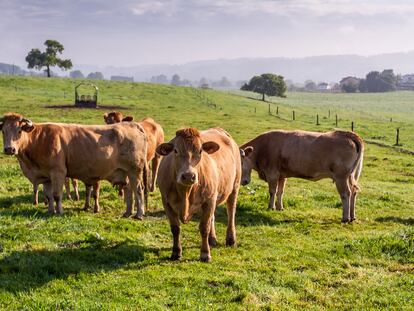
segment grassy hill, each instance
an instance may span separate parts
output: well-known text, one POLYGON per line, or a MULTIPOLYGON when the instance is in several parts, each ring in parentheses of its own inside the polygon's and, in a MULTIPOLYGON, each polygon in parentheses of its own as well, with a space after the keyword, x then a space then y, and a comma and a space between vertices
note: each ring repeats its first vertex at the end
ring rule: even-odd
MULTIPOLYGON (((0 309, 260 309, 412 309, 414 281, 414 156, 399 152, 393 145, 396 127, 401 129, 402 148, 414 150, 414 93, 400 92, 384 94, 324 94, 292 93, 285 99, 274 99, 269 116, 268 104, 249 98, 256 95, 247 93, 230 94, 189 88, 119 82, 97 81, 102 105, 124 107, 123 113, 133 115, 137 119, 150 115, 163 125, 167 139, 173 138, 176 128, 191 126, 203 129, 218 125, 229 131, 240 144, 264 131, 278 128, 326 131, 335 127, 335 114, 339 114, 339 127, 349 130, 351 121, 355 121, 355 130, 367 140, 381 143, 389 147, 367 144, 357 210, 358 222, 352 225, 340 225, 341 203, 332 181, 326 180, 315 183, 297 179, 288 180, 284 199, 285 212, 267 211, 267 185, 255 178, 252 184, 241 189, 237 214, 238 248, 224 247, 226 217, 224 207, 218 207, 216 218, 217 234, 220 245, 212 251, 213 263, 205 264, 198 262, 200 240, 197 219, 182 227, 183 261, 169 262, 172 239, 158 191, 150 196, 150 210, 143 222, 120 218, 124 205, 110 185, 104 182, 101 192, 101 214, 81 211, 82 202, 64 201, 64 217, 49 217, 44 207, 35 208, 31 202, 31 184, 22 176, 16 158, 0 154, 0 309), (296 120, 292 122, 292 110, 296 110, 296 120), (318 113, 321 125, 315 125, 318 113)), ((0 77, 0 114, 10 111, 19 112, 36 122, 53 121, 101 125, 105 109, 65 109, 48 107, 73 103, 73 88, 79 81, 63 79, 21 78, 0 77)))

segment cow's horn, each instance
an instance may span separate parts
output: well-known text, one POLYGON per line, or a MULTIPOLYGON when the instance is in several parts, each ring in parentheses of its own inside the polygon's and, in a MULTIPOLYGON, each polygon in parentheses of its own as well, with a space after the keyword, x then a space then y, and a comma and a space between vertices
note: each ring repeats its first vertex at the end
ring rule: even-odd
POLYGON ((33 125, 31 120, 29 119, 23 118, 22 117, 21 122, 26 122, 27 126, 31 127, 33 125))

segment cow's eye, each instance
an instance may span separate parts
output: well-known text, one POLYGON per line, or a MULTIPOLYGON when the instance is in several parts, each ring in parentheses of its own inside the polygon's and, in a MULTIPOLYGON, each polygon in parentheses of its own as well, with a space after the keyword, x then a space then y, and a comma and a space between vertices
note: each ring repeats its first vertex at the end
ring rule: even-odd
POLYGON ((18 132, 20 135, 22 132, 22 130, 20 128, 18 132))
POLYGON ((199 154, 201 154, 203 150, 201 149, 200 148, 199 154))
POLYGON ((174 149, 174 153, 177 154, 178 154, 178 153, 177 149, 174 149))

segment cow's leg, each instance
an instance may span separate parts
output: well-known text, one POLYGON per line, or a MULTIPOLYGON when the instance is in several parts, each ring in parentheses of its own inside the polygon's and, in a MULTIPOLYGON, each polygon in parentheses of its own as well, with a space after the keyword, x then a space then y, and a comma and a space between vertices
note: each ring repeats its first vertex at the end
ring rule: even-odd
POLYGON ((153 192, 155 190, 155 186, 156 182, 157 174, 160 162, 160 156, 156 154, 153 159, 152 162, 151 168, 152 172, 150 190, 150 192, 153 192))
POLYGON ((210 232, 208 240, 210 246, 213 247, 217 246, 217 240, 215 228, 215 218, 214 213, 211 219, 210 232))
POLYGON ((37 208, 38 204, 38 196, 39 190, 38 192, 39 185, 38 183, 34 183, 33 186, 34 202, 34 204, 37 208))
POLYGON ((143 182, 141 178, 138 178, 138 176, 142 176, 142 172, 143 171, 139 170, 137 175, 132 174, 128 176, 130 183, 131 189, 134 195, 135 199, 136 215, 133 217, 136 219, 142 220, 144 215, 145 215, 144 202, 144 193, 143 182))
POLYGON ((214 210, 216 206, 215 200, 210 200, 203 205, 199 227, 200 232, 201 236, 201 245, 200 260, 203 262, 210 262, 211 258, 210 249, 208 241, 211 225, 211 220, 214 214, 214 210))
POLYGON ((275 208, 275 197, 277 189, 278 183, 278 179, 272 179, 268 181, 268 185, 270 197, 269 199, 268 208, 274 210, 275 208))
POLYGON ((350 222, 353 222, 356 218, 355 211, 356 199, 357 195, 357 191, 355 190, 353 190, 350 199, 350 222))
POLYGON ((126 210, 123 215, 123 217, 128 217, 132 214, 133 196, 133 192, 132 192, 130 183, 126 183, 128 184, 124 186, 124 199, 126 206, 126 210))
POLYGON ((67 178, 65 178, 65 183, 64 183, 66 195, 69 200, 72 200, 70 186, 70 178, 65 177, 67 178))
POLYGON ((94 207, 94 213, 98 213, 100 209, 99 202, 100 185, 99 182, 97 182, 93 185, 93 189, 94 207))
POLYGON ((83 209, 85 211, 89 209, 90 207, 90 201, 92 190, 92 185, 86 184, 85 185, 85 201, 83 209))
POLYGON ((276 195, 277 195, 277 199, 276 208, 278 210, 283 210, 283 197, 284 189, 286 182, 286 178, 279 178, 276 195))
POLYGON ((52 187, 51 182, 47 182, 43 184, 43 189, 45 205, 49 206, 48 207, 48 211, 50 214, 54 214, 54 203, 52 191, 52 187))
POLYGON ((227 215, 228 221, 226 233, 226 246, 234 246, 236 243, 236 237, 235 220, 237 201, 239 187, 237 186, 230 195, 226 203, 227 211, 227 215))
POLYGON ((178 260, 181 258, 182 254, 182 249, 180 237, 180 224, 178 216, 175 212, 169 205, 168 203, 164 203, 164 208, 169 221, 170 225, 171 232, 173 236, 173 243, 172 254, 170 258, 172 260, 178 260))
POLYGON ((348 182, 348 178, 339 178, 335 180, 335 181, 338 192, 340 195, 343 207, 342 223, 346 223, 350 221, 350 202, 351 190, 348 182))
POLYGON ((56 204, 55 209, 55 211, 59 214, 63 214, 62 201, 63 189, 64 183, 65 185, 66 172, 61 171, 63 172, 56 171, 51 173, 52 192, 53 198, 56 204))
POLYGON ((72 179, 72 183, 75 193, 75 197, 78 202, 80 199, 78 184, 78 181, 76 179, 72 179))

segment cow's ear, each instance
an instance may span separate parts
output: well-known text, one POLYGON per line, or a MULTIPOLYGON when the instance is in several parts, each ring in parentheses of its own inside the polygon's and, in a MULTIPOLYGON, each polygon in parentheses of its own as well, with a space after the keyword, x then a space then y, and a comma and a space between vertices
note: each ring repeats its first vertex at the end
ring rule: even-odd
POLYGON ((124 122, 132 122, 134 119, 134 117, 132 116, 127 116, 121 120, 124 122))
POLYGON ((164 144, 160 144, 156 149, 156 153, 162 156, 165 156, 172 152, 173 148, 174 150, 174 145, 171 143, 162 143, 164 144))
POLYGON ((106 121, 108 117, 108 113, 105 113, 103 116, 104 120, 106 121))
POLYGON ((24 131, 29 133, 30 132, 34 130, 34 126, 32 125, 25 124, 23 125, 22 125, 21 129, 24 131))
POLYGON ((202 148, 206 153, 210 154, 214 153, 220 149, 220 146, 216 143, 212 141, 210 141, 202 144, 202 148))
POLYGON ((244 156, 247 157, 249 157, 253 151, 255 149, 251 146, 249 146, 241 150, 242 151, 244 152, 244 156))

